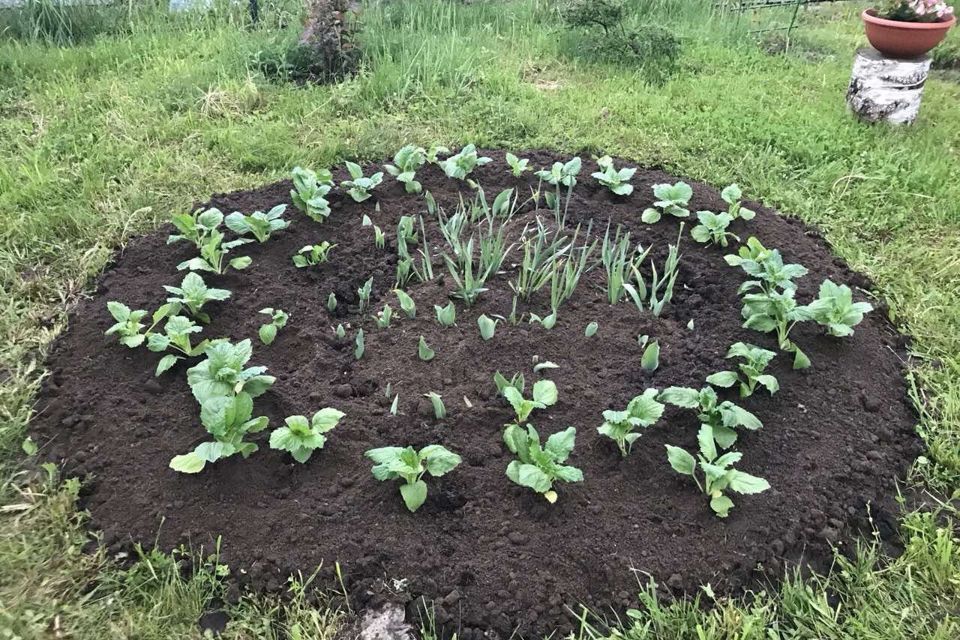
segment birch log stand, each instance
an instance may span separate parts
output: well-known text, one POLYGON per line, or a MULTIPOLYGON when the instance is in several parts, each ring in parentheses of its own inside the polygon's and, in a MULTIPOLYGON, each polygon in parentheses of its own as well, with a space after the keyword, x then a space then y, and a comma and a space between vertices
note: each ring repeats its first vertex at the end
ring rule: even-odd
POLYGON ((918 115, 925 84, 932 60, 929 55, 913 59, 901 59, 889 58, 870 47, 864 47, 857 51, 847 95, 847 105, 860 119, 869 122, 887 122, 893 124, 912 124, 918 115))

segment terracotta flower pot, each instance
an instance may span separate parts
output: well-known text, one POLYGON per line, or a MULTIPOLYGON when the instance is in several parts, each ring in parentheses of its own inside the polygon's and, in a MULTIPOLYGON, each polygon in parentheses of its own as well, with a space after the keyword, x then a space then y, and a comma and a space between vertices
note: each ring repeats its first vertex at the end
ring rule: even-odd
POLYGON ((935 47, 944 39, 948 31, 956 22, 956 16, 951 16, 949 20, 929 23, 911 22, 890 20, 877 17, 875 9, 867 9, 861 15, 864 22, 867 37, 873 47, 885 55, 894 58, 914 58, 922 56, 935 47))

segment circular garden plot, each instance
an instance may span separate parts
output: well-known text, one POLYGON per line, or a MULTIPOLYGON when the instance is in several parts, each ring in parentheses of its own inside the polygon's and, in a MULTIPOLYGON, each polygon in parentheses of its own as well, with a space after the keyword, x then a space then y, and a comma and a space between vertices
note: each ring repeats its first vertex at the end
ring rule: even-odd
MULTIPOLYGON (((526 172, 515 178, 501 152, 467 176, 482 186, 489 209, 478 203, 476 186, 428 162, 415 173, 423 193, 410 193, 390 173, 359 203, 337 185, 326 196, 331 214, 318 223, 293 204, 290 181, 212 198, 206 206, 249 215, 287 204, 269 240, 233 246, 224 260, 250 257, 224 274, 198 272, 208 287, 230 291, 229 298, 178 312, 197 323, 188 351, 206 339, 226 338, 203 353, 162 360, 176 349, 161 337, 167 319, 142 340, 111 329, 110 300, 147 313, 142 325, 180 286, 199 249, 189 239, 168 244, 172 226, 130 242, 99 280, 95 294, 71 311, 69 329, 54 343, 33 427, 51 457, 64 463, 67 473, 88 477, 82 503, 112 551, 136 542, 210 547, 221 536, 222 558, 238 582, 259 589, 281 589, 288 575, 322 566, 320 582, 333 588, 337 561, 354 608, 424 598, 433 603, 437 622, 470 637, 482 630, 529 635, 572 627, 580 603, 601 612, 629 606, 639 576, 650 575, 678 595, 708 581, 716 592, 733 593, 780 574, 790 561, 826 568, 834 545, 846 546, 871 517, 883 536, 892 536, 891 494, 918 447, 902 372, 903 344, 881 309, 870 312, 843 338, 864 308, 846 305, 846 285, 861 303, 870 284, 843 264, 814 230, 749 202, 727 229, 729 247, 711 243, 695 212, 739 212, 713 188, 697 183, 666 190, 679 179, 659 171, 636 171, 629 195, 616 195, 593 176, 598 163, 584 159, 572 191, 526 172), (404 470, 428 444, 427 474, 402 491, 404 470), (772 320, 788 297, 797 302, 782 346, 772 320), (762 362, 751 378, 744 357, 725 357, 736 342, 762 362), (398 262, 404 291, 416 306, 415 318, 402 310, 397 293, 398 262), (484 280, 498 241, 510 249, 484 280), (365 457, 371 449, 410 446, 413 452, 383 451, 365 457), (469 254, 476 283, 464 282, 469 254)), ((538 151, 520 155, 536 170, 570 159, 538 151)), ((322 220, 324 203, 307 195, 297 203, 322 220)), ((244 226, 236 215, 220 228, 229 243, 244 226)), ((463 154, 444 167, 451 173, 471 165, 463 154)), ((554 175, 570 183, 573 163, 554 175)), ((335 184, 351 177, 338 167, 335 184)))

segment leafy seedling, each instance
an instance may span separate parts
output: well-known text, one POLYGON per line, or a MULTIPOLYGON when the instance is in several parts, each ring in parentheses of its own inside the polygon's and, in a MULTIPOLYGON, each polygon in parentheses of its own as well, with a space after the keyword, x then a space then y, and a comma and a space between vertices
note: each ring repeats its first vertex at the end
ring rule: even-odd
POLYGON ((293 205, 314 221, 321 223, 325 221, 331 214, 329 203, 326 198, 333 186, 333 180, 331 172, 325 169, 317 173, 313 171, 299 167, 294 167, 291 175, 294 188, 290 193, 293 205))
POLYGON ((225 224, 230 230, 239 235, 253 235, 259 243, 267 242, 273 232, 287 228, 291 224, 282 217, 286 210, 286 205, 281 204, 272 208, 269 212, 256 211, 248 216, 240 212, 232 213, 225 218, 225 224))
POLYGON ((348 161, 344 163, 352 179, 340 182, 340 188, 345 190, 355 202, 364 202, 372 196, 371 191, 377 186, 382 183, 384 173, 380 172, 375 173, 368 177, 364 177, 362 168, 358 164, 348 161))
POLYGON ((545 329, 550 330, 555 327, 558 317, 557 312, 554 308, 551 313, 543 317, 531 312, 529 322, 531 324, 536 323, 541 325, 545 329))
POLYGON ((447 147, 436 143, 429 147, 426 154, 427 162, 431 164, 439 164, 440 159, 439 155, 449 155, 451 150, 447 147))
POLYGON ((462 148, 460 152, 437 163, 448 177, 463 180, 477 167, 485 165, 492 161, 491 157, 479 157, 474 144, 468 144, 462 148))
POLYGON ((643 352, 641 359, 641 366, 642 370, 649 374, 654 372, 659 366, 659 361, 660 349, 658 341, 652 341, 647 344, 643 352))
POLYGON ((524 423, 534 409, 543 409, 554 405, 558 398, 558 392, 555 383, 549 380, 539 380, 533 385, 532 398, 524 398, 522 389, 519 389, 511 384, 502 388, 501 392, 515 411, 517 423, 524 423))
POLYGON ((326 307, 329 312, 332 313, 336 310, 338 304, 336 296, 334 292, 330 292, 327 299, 326 307))
POLYGON ((484 341, 488 341, 494 337, 497 326, 501 319, 492 319, 484 314, 481 314, 477 320, 481 336, 484 341))
POLYGON ((193 317, 202 322, 210 323, 210 316, 201 309, 209 302, 226 300, 232 293, 228 290, 208 287, 201 276, 191 271, 183 278, 180 287, 175 287, 164 285, 164 289, 171 295, 166 302, 182 305, 193 317))
POLYGON ((193 243, 197 249, 201 248, 213 232, 219 229, 224 220, 224 214, 218 209, 212 208, 207 210, 198 209, 191 213, 177 214, 172 216, 171 222, 179 233, 168 236, 167 244, 183 241, 187 241, 193 243))
POLYGON ((253 399, 250 393, 240 392, 235 395, 215 395, 201 402, 201 422, 206 430, 214 437, 214 441, 201 443, 192 452, 174 457, 169 464, 170 469, 183 473, 199 473, 206 465, 239 453, 245 458, 258 450, 258 445, 243 440, 246 435, 263 431, 268 425, 268 418, 264 416, 253 418, 253 399))
POLYGON ((593 321, 588 324, 585 329, 585 337, 589 338, 595 336, 598 330, 599 326, 597 322, 593 321))
POLYGON ((297 268, 303 268, 320 264, 325 263, 329 260, 329 254, 332 249, 338 245, 331 244, 327 241, 324 241, 316 245, 305 245, 297 254, 292 257, 292 261, 297 268))
POLYGON ((741 205, 742 192, 740 188, 737 184, 731 184, 722 190, 721 194, 721 198, 729 205, 728 212, 732 219, 742 219, 746 221, 752 220, 756 215, 754 211, 741 205))
POLYGON ((285 426, 277 428, 271 433, 269 443, 271 449, 286 451, 298 462, 302 464, 307 462, 315 450, 322 449, 326 442, 325 434, 334 429, 345 414, 335 408, 325 408, 318 411, 308 420, 305 416, 299 415, 290 416, 285 419, 285 426))
POLYGON ((251 340, 247 339, 234 344, 226 339, 210 341, 205 352, 205 359, 187 371, 188 383, 195 398, 202 405, 213 398, 231 396, 245 393, 253 398, 263 394, 274 384, 276 378, 265 374, 267 368, 263 366, 245 367, 252 356, 251 340))
POLYGON ((338 324, 334 331, 337 338, 341 340, 346 337, 346 330, 342 324, 338 324))
POLYGON ((362 314, 367 307, 369 303, 372 292, 373 278, 372 276, 366 280, 362 286, 357 290, 359 301, 359 312, 362 314))
POLYGON ((167 319, 163 333, 150 333, 147 340, 147 348, 151 351, 158 353, 173 349, 183 355, 167 354, 162 357, 156 368, 155 376, 160 376, 185 357, 194 357, 204 353, 209 343, 205 340, 193 346, 191 335, 202 331, 202 328, 189 319, 183 316, 172 316, 167 319))
POLYGON ((699 451, 697 459, 685 450, 676 446, 666 445, 668 461, 673 469, 680 474, 692 477, 700 490, 708 496, 711 508, 718 517, 725 518, 735 505, 725 492, 732 491, 741 494, 758 494, 770 488, 769 483, 764 479, 736 470, 732 466, 741 460, 742 454, 738 452, 729 452, 719 456, 715 444, 715 436, 710 425, 702 424, 698 435, 699 451), (696 474, 697 463, 704 477, 702 484, 696 474))
POLYGON ((413 145, 405 145, 395 154, 392 165, 388 164, 384 167, 390 175, 395 177, 397 181, 403 184, 407 193, 421 193, 423 185, 414 178, 416 173, 427 161, 426 149, 413 145))
POLYGON ((528 159, 521 159, 508 151, 505 156, 506 161, 510 168, 513 176, 518 178, 522 176, 524 172, 531 170, 528 159))
POLYGON ((861 322, 865 314, 873 310, 873 306, 867 302, 852 302, 852 291, 847 285, 838 285, 827 279, 820 285, 818 298, 805 307, 810 319, 827 328, 829 334, 836 337, 845 337, 853 335, 855 326, 861 322))
POLYGON ((641 437, 641 433, 635 431, 639 427, 649 427, 656 423, 663 414, 665 406, 656 399, 658 393, 657 389, 647 389, 642 394, 635 397, 628 403, 624 411, 606 410, 602 413, 605 422, 597 429, 599 433, 614 440, 623 456, 626 457, 630 452, 635 441, 641 437))
POLYGON ((719 402, 716 392, 712 387, 706 386, 699 391, 684 387, 670 387, 664 390, 657 396, 658 400, 678 407, 697 410, 700 423, 711 426, 711 433, 720 447, 726 450, 737 441, 736 426, 751 430, 759 430, 763 425, 755 415, 730 401, 719 402))
POLYGON ((593 178, 597 179, 600 184, 607 187, 610 191, 616 195, 625 196, 629 195, 633 192, 634 188, 629 182, 633 177, 637 170, 636 168, 622 168, 618 170, 614 167, 613 159, 608 156, 603 156, 597 160, 600 170, 592 174, 593 178))
POLYGON ((363 357, 365 350, 365 340, 364 333, 362 328, 360 328, 356 336, 355 341, 355 347, 354 351, 355 359, 359 360, 363 357))
POLYGON ((272 344, 276 337, 279 330, 286 326, 289 319, 289 315, 281 309, 265 308, 258 312, 270 317, 270 322, 266 324, 261 325, 258 331, 259 338, 264 345, 268 345, 272 344))
POLYGON ((405 292, 401 289, 395 289, 394 292, 398 300, 401 310, 406 314, 408 318, 412 319, 416 317, 416 305, 413 299, 405 292))
POLYGON ((559 187, 561 185, 571 189, 577 184, 577 177, 581 171, 582 161, 579 157, 575 157, 565 163, 559 162, 555 162, 551 168, 539 170, 535 174, 538 178, 552 185, 559 187))
POLYGON ((525 379, 522 372, 515 373, 509 381, 498 371, 496 371, 493 377, 498 393, 503 394, 504 390, 509 387, 513 387, 522 394, 525 392, 525 379))
POLYGON ((426 474, 436 477, 443 476, 458 466, 462 460, 460 456, 437 444, 430 444, 417 451, 412 447, 384 447, 366 451, 364 455, 373 461, 372 474, 377 480, 384 481, 400 479, 405 481, 400 487, 400 492, 408 511, 415 512, 425 503, 428 493, 428 487, 423 478, 426 474))
POLYGON ((684 182, 680 181, 672 185, 668 184, 658 184, 653 186, 654 195, 657 199, 651 208, 647 208, 641 215, 642 221, 649 224, 657 223, 664 214, 682 218, 689 217, 690 212, 687 207, 693 194, 692 187, 684 182))
POLYGON ((430 400, 434 413, 435 419, 440 420, 447 418, 447 411, 441 396, 433 391, 423 395, 430 400))
POLYGON ((563 464, 567 460, 575 445, 576 428, 572 427, 551 435, 541 447, 539 432, 530 424, 524 428, 516 424, 509 424, 504 431, 503 438, 507 448, 519 458, 510 462, 505 472, 509 479, 520 486, 527 487, 540 494, 551 504, 555 503, 558 497, 553 488, 553 483, 557 481, 570 482, 583 482, 583 472, 575 467, 563 464))
POLYGON ((378 328, 384 329, 385 328, 389 328, 391 325, 393 311, 389 304, 385 304, 383 308, 374 318, 378 328))
POLYGON ((226 242, 224 234, 218 230, 214 230, 207 236, 199 247, 200 256, 183 262, 177 265, 177 270, 204 271, 223 275, 228 267, 238 270, 246 269, 253 261, 249 256, 243 256, 227 260, 227 256, 233 248, 254 242, 250 239, 242 238, 226 242))
POLYGON ((452 302, 448 302, 448 304, 442 307, 438 305, 434 305, 435 313, 437 321, 443 326, 448 327, 453 325, 456 320, 456 308, 452 302))
POLYGON ((697 242, 714 244, 724 247, 728 246, 730 237, 739 242, 739 238, 727 230, 733 219, 731 215, 725 212, 717 213, 706 211, 698 211, 697 216, 700 223, 691 229, 691 235, 697 242))
POLYGON ((144 310, 131 310, 128 306, 116 301, 108 301, 107 305, 108 311, 116 322, 106 330, 105 335, 118 335, 120 343, 130 348, 135 348, 142 345, 147 338, 142 332, 146 325, 141 321, 147 316, 148 312, 144 310))
POLYGON ((421 334, 418 345, 418 356, 421 360, 426 362, 432 360, 435 356, 435 351, 427 345, 427 343, 421 334))
POLYGON ((737 342, 732 345, 726 354, 726 358, 739 358, 743 360, 738 365, 739 372, 727 370, 718 372, 707 377, 706 381, 710 384, 723 388, 730 388, 739 382, 740 388, 740 397, 747 397, 753 394, 758 384, 764 387, 772 396, 779 388, 778 380, 772 375, 763 373, 770 362, 776 355, 773 351, 766 350, 751 344, 737 342))

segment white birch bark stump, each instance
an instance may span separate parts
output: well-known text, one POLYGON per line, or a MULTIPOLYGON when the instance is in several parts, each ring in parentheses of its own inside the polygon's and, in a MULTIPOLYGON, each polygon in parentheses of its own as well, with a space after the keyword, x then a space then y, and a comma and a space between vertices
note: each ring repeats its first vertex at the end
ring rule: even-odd
POLYGON ((847 95, 847 105, 860 119, 871 123, 884 122, 895 124, 913 124, 919 112, 923 91, 931 63, 930 55, 914 59, 902 59, 888 58, 871 47, 864 47, 857 51, 847 95))

